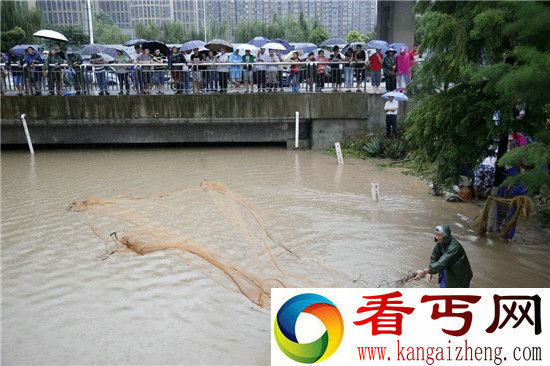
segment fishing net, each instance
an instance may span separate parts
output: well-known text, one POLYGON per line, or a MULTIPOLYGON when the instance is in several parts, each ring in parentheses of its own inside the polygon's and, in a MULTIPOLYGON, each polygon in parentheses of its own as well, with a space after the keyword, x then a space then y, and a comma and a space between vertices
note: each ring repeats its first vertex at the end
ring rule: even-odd
POLYGON ((527 219, 531 217, 535 208, 534 202, 527 196, 518 196, 511 198, 502 198, 493 196, 489 196, 486 201, 481 213, 474 221, 472 225, 476 233, 481 236, 485 236, 487 229, 487 224, 489 220, 489 212, 492 204, 496 203, 496 225, 498 232, 498 236, 502 239, 512 239, 518 220, 520 216, 527 219))
POLYGON ((238 291, 259 307, 270 307, 270 289, 276 287, 306 287, 347 286, 351 280, 348 275, 331 268, 309 253, 291 248, 272 234, 256 211, 244 198, 221 183, 204 180, 197 188, 146 195, 128 195, 111 198, 87 198, 72 202, 67 209, 81 215, 96 236, 102 239, 106 246, 105 254, 99 258, 104 261, 116 253, 127 252, 144 256, 154 252, 169 250, 224 287, 238 291), (307 278, 296 273, 308 273, 307 278))

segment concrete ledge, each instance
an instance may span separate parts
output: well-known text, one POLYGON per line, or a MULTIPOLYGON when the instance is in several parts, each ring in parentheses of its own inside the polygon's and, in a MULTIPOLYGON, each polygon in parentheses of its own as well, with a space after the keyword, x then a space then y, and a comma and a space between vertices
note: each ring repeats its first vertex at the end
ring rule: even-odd
POLYGON ((149 143, 282 142, 294 139, 294 117, 297 110, 300 114, 300 140, 306 140, 313 149, 324 149, 347 137, 373 130, 384 128, 383 98, 379 95, 360 93, 268 93, 260 94, 175 95, 155 96, 47 96, 31 97, 1 96, 1 143, 7 145, 26 144, 20 120, 21 114, 25 114, 33 142, 40 144, 149 143))

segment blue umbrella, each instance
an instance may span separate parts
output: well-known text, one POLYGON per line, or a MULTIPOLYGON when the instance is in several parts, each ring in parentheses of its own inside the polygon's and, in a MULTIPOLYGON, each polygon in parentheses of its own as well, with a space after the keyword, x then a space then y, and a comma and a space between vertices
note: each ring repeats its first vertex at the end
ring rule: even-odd
POLYGON ((16 56, 20 57, 24 56, 28 47, 32 47, 39 53, 41 53, 43 49, 43 47, 42 46, 34 45, 17 45, 10 49, 10 52, 14 53, 16 56))
POLYGON ((395 100, 400 101, 398 102, 408 101, 408 97, 403 93, 402 92, 390 91, 392 92, 388 92, 382 95, 384 99, 389 99, 390 96, 393 96, 395 100))
POLYGON ((302 50, 304 54, 308 54, 311 52, 315 52, 318 48, 315 44, 311 43, 291 43, 291 45, 293 45, 295 50, 302 50))
POLYGON ((285 40, 279 38, 275 38, 275 39, 270 40, 270 42, 278 43, 284 46, 286 49, 285 53, 287 53, 294 49, 294 46, 293 46, 288 42, 285 40))
POLYGON ((332 38, 330 38, 321 43, 320 47, 332 47, 335 45, 340 45, 348 43, 344 40, 344 39, 336 37, 332 38))
POLYGON ((255 46, 259 48, 269 42, 269 39, 268 39, 264 37, 256 37, 252 39, 248 42, 248 43, 255 46))
POLYGON ((192 50, 196 48, 200 48, 199 49, 204 47, 206 43, 204 41, 200 40, 192 40, 185 43, 180 47, 180 51, 184 52, 192 50))
POLYGON ((375 49, 381 49, 383 54, 389 47, 389 45, 386 41, 380 40, 371 40, 366 44, 366 48, 375 49))
POLYGON ((83 55, 90 55, 96 53, 105 53, 106 48, 104 45, 100 44, 90 44, 88 45, 83 47, 79 52, 83 55))
POLYGON ((406 44, 397 42, 398 43, 393 43, 389 46, 393 48, 397 51, 398 54, 400 52, 402 48, 406 48, 405 49, 407 53, 409 51, 409 47, 406 44))

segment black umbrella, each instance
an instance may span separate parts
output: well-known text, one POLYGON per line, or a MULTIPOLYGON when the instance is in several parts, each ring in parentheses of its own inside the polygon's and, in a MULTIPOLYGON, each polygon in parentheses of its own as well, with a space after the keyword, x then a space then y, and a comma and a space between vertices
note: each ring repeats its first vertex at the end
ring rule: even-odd
POLYGON ((144 43, 148 42, 147 40, 141 39, 133 39, 124 43, 124 46, 129 46, 142 45, 144 43))
POLYGON ((149 41, 142 44, 142 49, 149 49, 151 54, 153 54, 156 49, 160 49, 161 54, 165 56, 166 56, 170 55, 170 50, 167 45, 161 42, 157 41, 149 41))

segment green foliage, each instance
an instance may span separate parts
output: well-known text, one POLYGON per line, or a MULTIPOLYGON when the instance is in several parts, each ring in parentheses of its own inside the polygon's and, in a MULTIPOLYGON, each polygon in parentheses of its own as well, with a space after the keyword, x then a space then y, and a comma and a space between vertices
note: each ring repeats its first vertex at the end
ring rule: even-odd
POLYGON ((89 43, 89 36, 81 27, 73 26, 50 26, 50 28, 59 32, 66 36, 69 41, 69 45, 74 46, 78 46, 89 43))
POLYGON ((0 48, 5 51, 18 44, 27 43, 34 43, 33 34, 42 28, 43 22, 41 13, 37 10, 29 10, 28 3, 22 1, 2 0, 0 3, 0 33, 1 43, 0 48))
POLYGON ((323 25, 317 20, 309 21, 301 14, 298 19, 291 17, 283 19, 274 15, 270 22, 263 22, 252 20, 242 22, 237 25, 234 37, 236 42, 243 43, 247 42, 253 38, 258 36, 262 36, 270 39, 277 38, 281 38, 291 42, 310 42, 319 44, 326 39, 330 38, 330 34, 323 25))
POLYGON ((353 30, 349 32, 346 39, 348 43, 357 42, 363 42, 363 36, 360 32, 356 30, 353 30))
POLYGON ((357 42, 368 42, 373 39, 374 39, 374 34, 373 32, 369 32, 365 34, 363 34, 356 30, 353 30, 348 33, 346 39, 348 43, 357 42))
POLYGON ((121 28, 114 24, 111 18, 106 13, 100 12, 95 14, 93 19, 94 33, 94 42, 98 43, 109 44, 121 44, 125 42, 130 38, 125 34, 121 28))
MULTIPOLYGON (((549 4, 540 2, 442 2, 420 1, 414 6, 417 14, 417 36, 421 49, 430 51, 423 65, 415 71, 415 78, 409 92, 415 93, 415 104, 406 121, 406 140, 415 147, 414 156, 415 160, 435 165, 435 180, 439 182, 452 181, 466 168, 471 171, 487 153, 494 140, 513 131, 522 132, 534 136, 544 130, 550 97, 548 89, 550 75, 546 72, 550 67, 549 39, 542 34, 548 34, 549 4), (522 104, 527 104, 527 115, 521 120, 514 118, 513 109, 522 104), (497 126, 492 119, 494 111, 500 111, 500 121, 497 126)), ((530 194, 535 194, 537 189, 548 182, 543 173, 548 163, 548 142, 539 140, 537 145, 523 151, 512 150, 502 157, 501 162, 517 162, 522 159, 532 169, 506 182, 522 182, 531 188, 530 194)))
POLYGON ((385 148, 385 155, 390 158, 396 160, 398 160, 404 158, 406 154, 406 146, 404 141, 397 139, 391 139, 387 144, 385 148))
POLYGON ((323 27, 316 27, 310 32, 308 41, 316 45, 319 45, 326 40, 330 38, 330 33, 323 27))
POLYGON ((24 43, 26 36, 25 31, 17 26, 12 29, 8 31, 0 33, 1 39, 1 47, 2 51, 6 51, 15 46, 24 43))
POLYGON ((382 137, 378 136, 374 136, 364 145, 363 149, 367 155, 367 156, 374 157, 383 157, 384 153, 384 142, 382 137))

